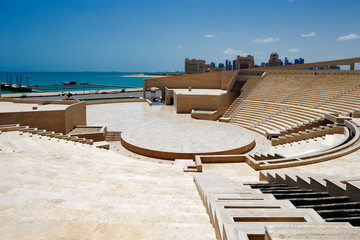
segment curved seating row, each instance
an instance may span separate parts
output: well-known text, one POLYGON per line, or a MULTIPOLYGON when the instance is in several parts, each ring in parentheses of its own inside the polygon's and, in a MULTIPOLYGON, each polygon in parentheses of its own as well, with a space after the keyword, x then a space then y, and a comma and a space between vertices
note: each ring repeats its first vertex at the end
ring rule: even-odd
POLYGON ((360 126, 355 123, 351 121, 346 120, 345 125, 347 128, 349 130, 344 132, 347 133, 347 137, 346 141, 341 142, 337 147, 333 147, 324 151, 317 152, 313 153, 300 155, 300 156, 284 158, 264 160, 258 161, 250 156, 246 156, 247 158, 247 163, 255 169, 259 170, 266 169, 272 169, 297 166, 303 165, 320 162, 340 157, 348 154, 360 149, 360 126))
POLYGON ((316 79, 316 75, 279 75, 270 73, 266 80, 251 98, 247 99, 254 100, 261 100, 275 102, 280 102, 289 95, 298 90, 309 84, 316 79))
POLYGON ((22 126, 19 124, 10 124, 8 125, 0 125, 0 130, 1 132, 10 131, 18 131, 19 135, 23 135, 25 133, 29 135, 29 137, 34 137, 32 136, 37 135, 41 138, 42 137, 47 137, 49 140, 53 139, 64 140, 67 142, 79 143, 89 145, 93 145, 99 148, 105 149, 109 150, 109 144, 105 142, 94 142, 92 139, 80 138, 76 136, 72 136, 67 134, 57 133, 53 131, 48 131, 44 129, 31 128, 28 126, 22 126))
POLYGON ((238 110, 235 116, 232 118, 231 122, 258 132, 266 136, 266 132, 279 132, 286 129, 311 121, 322 118, 324 114, 324 112, 313 109, 305 108, 304 107, 287 105, 275 103, 260 101, 244 100, 238 110))

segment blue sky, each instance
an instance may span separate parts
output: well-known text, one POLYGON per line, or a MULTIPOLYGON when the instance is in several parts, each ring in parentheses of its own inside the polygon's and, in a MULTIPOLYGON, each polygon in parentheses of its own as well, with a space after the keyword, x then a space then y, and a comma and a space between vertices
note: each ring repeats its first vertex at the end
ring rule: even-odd
POLYGON ((360 0, 231 0, 226 1, 198 0, 60 0, 53 1, 24 0, 0 1, 0 71, 184 71, 184 58, 204 59, 208 62, 223 62, 227 59, 233 59, 238 55, 252 54, 257 64, 267 61, 271 52, 276 51, 282 59, 287 56, 291 60, 302 57, 308 62, 355 57, 360 57, 360 0))

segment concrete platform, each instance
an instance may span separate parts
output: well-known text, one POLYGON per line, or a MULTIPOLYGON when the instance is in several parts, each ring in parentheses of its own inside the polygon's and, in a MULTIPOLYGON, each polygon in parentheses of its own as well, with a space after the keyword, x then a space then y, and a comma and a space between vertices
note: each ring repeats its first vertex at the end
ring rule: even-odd
POLYGON ((203 121, 174 122, 165 121, 153 122, 140 126, 136 129, 124 130, 121 135, 123 146, 129 150, 142 155, 165 159, 193 159, 195 155, 199 154, 203 155, 218 154, 239 154, 247 152, 253 148, 255 144, 254 138, 250 132, 244 128, 237 126, 219 122, 203 121))

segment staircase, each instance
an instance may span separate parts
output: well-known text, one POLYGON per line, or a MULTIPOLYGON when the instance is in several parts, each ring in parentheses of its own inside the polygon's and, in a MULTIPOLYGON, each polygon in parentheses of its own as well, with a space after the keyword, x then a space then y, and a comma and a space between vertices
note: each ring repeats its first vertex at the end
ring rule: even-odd
MULTIPOLYGON (((208 173, 203 173, 194 175, 194 180, 200 196, 207 210, 211 222, 215 229, 217 239, 235 240, 262 239, 266 239, 266 232, 268 228, 279 226, 296 227, 301 227, 303 228, 316 226, 330 229, 334 227, 341 227, 343 231, 353 229, 349 223, 328 223, 317 213, 313 209, 297 208, 288 200, 277 200, 275 195, 280 193, 260 192, 261 187, 268 190, 273 190, 277 187, 277 191, 290 190, 296 195, 296 191, 302 191, 295 188, 289 188, 284 184, 270 183, 264 182, 253 184, 244 184, 220 175, 208 173)), ((310 193, 310 191, 305 190, 304 193, 310 193)))
POLYGON ((107 131, 106 133, 105 140, 106 142, 113 141, 121 141, 121 131, 107 131))
POLYGON ((258 189, 263 193, 269 193, 279 200, 289 200, 295 207, 300 209, 307 208, 311 208, 313 209, 328 222, 348 222, 354 226, 360 226, 360 201, 355 197, 360 195, 360 191, 358 188, 356 193, 347 191, 347 186, 338 179, 334 179, 327 176, 314 176, 310 177, 298 176, 294 176, 290 174, 281 174, 265 172, 261 173, 263 181, 265 179, 270 182, 264 183, 265 182, 248 184, 252 189, 258 189))
POLYGON ((0 143, 1 153, 0 170, 1 178, 0 205, 10 210, 2 211, 2 218, 7 220, 2 222, 1 236, 11 239, 21 239, 25 238, 38 239, 53 238, 72 239, 215 239, 214 232, 191 177, 173 165, 139 161, 108 151, 88 145, 72 144, 63 140, 58 141, 54 138, 40 138, 37 134, 29 138, 28 133, 21 135, 16 131, 9 131, 0 133, 0 143))

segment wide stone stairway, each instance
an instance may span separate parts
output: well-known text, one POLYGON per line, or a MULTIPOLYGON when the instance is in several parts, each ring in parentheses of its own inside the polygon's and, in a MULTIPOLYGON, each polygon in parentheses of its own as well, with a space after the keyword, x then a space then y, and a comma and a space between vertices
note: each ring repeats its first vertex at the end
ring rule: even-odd
POLYGON ((99 149, 90 145, 25 133, 20 135, 18 131, 10 131, 0 133, 0 239, 215 239, 215 234, 191 177, 174 165, 137 161, 104 149, 99 149))

